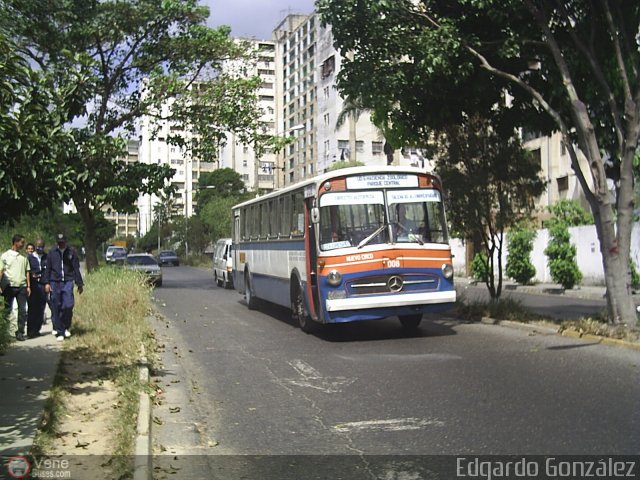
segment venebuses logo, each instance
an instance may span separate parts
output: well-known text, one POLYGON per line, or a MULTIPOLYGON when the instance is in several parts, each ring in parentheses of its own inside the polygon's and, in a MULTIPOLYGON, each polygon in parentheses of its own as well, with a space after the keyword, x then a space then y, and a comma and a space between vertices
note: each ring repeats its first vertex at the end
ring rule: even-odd
POLYGON ((20 479, 27 478, 31 470, 31 465, 27 458, 23 456, 17 456, 7 459, 6 466, 8 474, 13 478, 20 479))

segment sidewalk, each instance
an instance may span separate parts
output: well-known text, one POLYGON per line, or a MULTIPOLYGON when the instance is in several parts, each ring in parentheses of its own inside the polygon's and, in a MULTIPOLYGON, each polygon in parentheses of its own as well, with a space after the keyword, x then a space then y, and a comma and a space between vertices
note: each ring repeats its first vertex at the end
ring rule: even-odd
POLYGON ((57 371, 62 346, 51 333, 51 321, 42 328, 40 337, 20 342, 16 342, 9 346, 4 355, 0 355, 0 416, 0 460, 3 464, 0 468, 0 478, 4 478, 5 470, 4 463, 8 457, 27 454, 30 452, 47 398, 57 371))
MULTIPOLYGON (((559 284, 545 283, 540 283, 533 285, 520 285, 511 280, 505 279, 503 282, 503 293, 513 292, 544 295, 550 295, 562 297, 606 301, 605 296, 606 288, 603 286, 585 286, 579 285, 572 289, 565 290, 559 284)), ((481 287, 487 287, 481 282, 476 283, 473 279, 465 277, 455 277, 454 282, 457 287, 465 287, 471 285, 475 285, 481 287)), ((633 298, 638 298, 635 294, 633 298)), ((640 297, 637 303, 640 302, 640 297)))

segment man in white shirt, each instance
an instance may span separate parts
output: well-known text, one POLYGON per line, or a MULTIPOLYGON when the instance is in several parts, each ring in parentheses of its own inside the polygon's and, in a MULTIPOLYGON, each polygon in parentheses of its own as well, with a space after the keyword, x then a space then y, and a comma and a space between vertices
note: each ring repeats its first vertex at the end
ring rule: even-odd
POLYGON ((14 298, 18 304, 18 328, 15 334, 17 340, 22 341, 26 340, 27 306, 27 301, 31 292, 30 277, 29 273, 30 269, 30 265, 28 259, 19 253, 25 243, 24 236, 17 234, 12 237, 12 247, 0 256, 0 292, 4 298, 6 318, 9 318, 13 305, 14 298))

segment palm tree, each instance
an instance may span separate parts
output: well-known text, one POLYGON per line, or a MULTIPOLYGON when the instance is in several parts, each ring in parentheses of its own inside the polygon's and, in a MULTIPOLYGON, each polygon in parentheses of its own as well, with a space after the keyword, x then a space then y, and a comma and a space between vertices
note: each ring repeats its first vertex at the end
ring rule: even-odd
MULTIPOLYGON (((335 131, 339 130, 348 119, 349 123, 349 149, 353 156, 348 159, 356 163, 356 148, 357 134, 356 127, 359 117, 368 110, 362 103, 361 98, 348 96, 344 100, 342 108, 336 120, 335 131)), ((385 135, 386 128, 383 124, 378 124, 374 122, 374 126, 378 129, 379 135, 384 141, 383 151, 387 159, 387 166, 393 163, 395 148, 390 144, 385 135)))

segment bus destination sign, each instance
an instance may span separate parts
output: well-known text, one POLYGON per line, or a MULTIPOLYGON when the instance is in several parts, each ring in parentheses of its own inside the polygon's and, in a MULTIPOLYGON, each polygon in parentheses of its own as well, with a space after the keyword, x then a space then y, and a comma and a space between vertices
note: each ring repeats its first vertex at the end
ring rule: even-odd
POLYGON ((364 189, 387 188, 397 188, 418 187, 418 176, 413 174, 393 173, 384 173, 382 174, 369 174, 347 177, 346 182, 347 189, 364 189))

